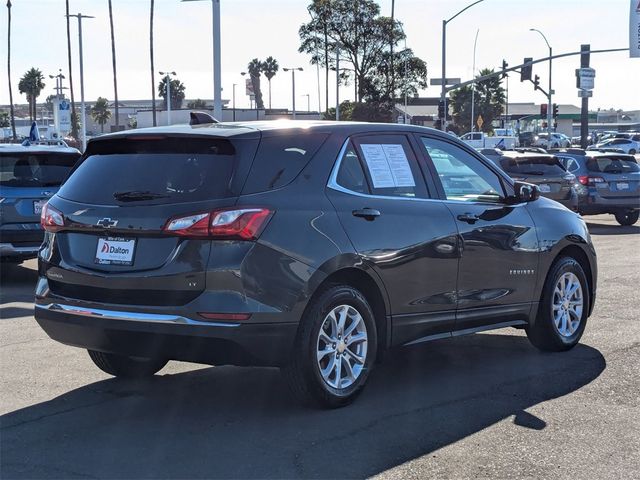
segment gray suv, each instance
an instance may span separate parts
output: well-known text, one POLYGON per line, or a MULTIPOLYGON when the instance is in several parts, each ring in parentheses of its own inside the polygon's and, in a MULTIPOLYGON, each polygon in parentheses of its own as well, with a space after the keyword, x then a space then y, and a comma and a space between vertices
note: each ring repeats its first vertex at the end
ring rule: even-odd
POLYGON ((640 215, 640 168, 634 156, 624 154, 591 152, 578 149, 567 149, 554 152, 566 167, 568 171, 576 175, 578 182, 578 211, 583 215, 591 215, 607 213, 613 214, 620 225, 626 226, 635 224, 638 220, 640 215))

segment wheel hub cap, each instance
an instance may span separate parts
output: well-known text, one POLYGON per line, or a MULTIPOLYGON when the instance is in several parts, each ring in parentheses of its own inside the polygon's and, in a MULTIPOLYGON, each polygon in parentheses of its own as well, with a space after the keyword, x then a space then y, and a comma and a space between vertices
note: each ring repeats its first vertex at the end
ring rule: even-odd
POLYGON ((555 326, 559 334, 564 337, 569 337, 573 335, 579 327, 581 322, 584 304, 584 299, 581 285, 579 280, 576 275, 570 272, 565 272, 558 280, 554 289, 552 311, 555 326))
POLYGON ((368 337, 366 326, 363 318, 357 309, 349 305, 341 305, 334 308, 327 314, 319 331, 317 342, 317 366, 322 377, 326 384, 335 389, 342 389, 347 388, 354 384, 363 371, 367 355, 368 337))

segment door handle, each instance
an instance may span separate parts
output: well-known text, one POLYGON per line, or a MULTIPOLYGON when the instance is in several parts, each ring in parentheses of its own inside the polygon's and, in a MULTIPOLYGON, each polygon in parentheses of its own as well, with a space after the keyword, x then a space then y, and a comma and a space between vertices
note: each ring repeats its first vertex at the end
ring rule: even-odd
POLYGON ((466 214, 461 214, 456 217, 460 221, 466 222, 470 224, 475 224, 479 219, 480 218, 476 215, 468 213, 464 213, 466 214))
POLYGON ((360 217, 364 218, 369 221, 373 221, 375 218, 380 216, 381 212, 378 210, 370 208, 365 208, 361 209, 355 210, 352 211, 352 215, 356 217, 360 217))

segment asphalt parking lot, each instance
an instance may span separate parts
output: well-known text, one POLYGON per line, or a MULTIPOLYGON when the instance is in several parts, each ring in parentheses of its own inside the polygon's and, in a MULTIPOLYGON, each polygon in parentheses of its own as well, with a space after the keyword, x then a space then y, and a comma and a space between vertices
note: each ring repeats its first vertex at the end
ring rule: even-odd
POLYGON ((512 329, 431 343, 394 352, 373 373, 366 391, 353 406, 333 411, 308 410, 294 403, 276 369, 210 367, 172 362, 153 379, 141 382, 114 380, 95 368, 84 351, 52 342, 33 320, 31 303, 36 261, 17 266, 2 265, 0 309, 0 478, 358 478, 374 476, 385 478, 471 477, 638 478, 640 474, 640 289, 640 226, 620 228, 610 216, 587 217, 598 255, 600 273, 597 305, 581 344, 569 353, 543 354, 532 348, 522 332, 512 329))

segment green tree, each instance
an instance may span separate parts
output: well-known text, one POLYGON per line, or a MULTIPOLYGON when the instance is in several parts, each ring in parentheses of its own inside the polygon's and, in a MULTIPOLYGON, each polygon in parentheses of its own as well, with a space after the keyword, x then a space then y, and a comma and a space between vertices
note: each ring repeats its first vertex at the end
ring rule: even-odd
POLYGON ((0 128, 4 128, 12 126, 11 125, 10 116, 9 112, 5 111, 0 111, 0 128))
POLYGON ((20 80, 18 87, 19 87, 19 92, 26 95, 29 106, 29 115, 32 122, 37 117, 36 108, 37 97, 38 97, 45 86, 43 73, 34 67, 26 72, 20 80))
POLYGON ((275 76, 279 69, 279 65, 276 59, 275 60, 272 56, 268 56, 262 64, 262 69, 268 81, 269 95, 269 109, 273 108, 272 107, 271 100, 271 79, 275 76))
POLYGON ((427 65, 423 60, 413 55, 413 51, 408 48, 397 52, 386 51, 380 54, 380 62, 370 75, 364 78, 362 85, 365 100, 383 103, 387 102, 391 104, 398 99, 402 98, 406 92, 409 97, 417 94, 419 90, 427 88, 427 65))
MULTIPOLYGON (((171 106, 172 109, 180 109, 185 98, 185 87, 183 83, 176 78, 172 79, 170 84, 171 106)), ((167 108, 167 78, 165 75, 158 85, 158 95, 163 98, 163 108, 167 108)))
MULTIPOLYGON (((502 113, 505 100, 505 91, 501 84, 501 79, 497 76, 492 78, 475 84, 474 117, 473 124, 476 125, 478 116, 482 116, 483 122, 482 131, 489 133, 493 131, 492 123, 495 119, 499 118, 502 113)), ((456 127, 461 132, 468 131, 471 124, 471 110, 472 86, 465 86, 451 92, 449 103, 452 111, 452 117, 456 127)), ((486 68, 481 70, 476 78, 493 73, 493 69, 486 68)))
POLYGON ((256 109, 264 109, 264 104, 261 90, 260 81, 260 76, 263 69, 263 63, 256 58, 252 59, 247 66, 250 78, 252 83, 255 99, 256 109))
POLYGON ((361 102, 365 96, 369 77, 375 74, 391 44, 396 45, 405 38, 401 23, 380 15, 380 6, 373 0, 313 0, 308 9, 311 15, 311 20, 299 28, 301 43, 299 52, 310 54, 312 64, 320 63, 335 68, 336 51, 339 51, 340 62, 342 67, 350 67, 354 74, 354 78, 357 102, 361 102))
POLYGON ((205 101, 201 99, 197 99, 195 100, 189 101, 187 104, 187 108, 190 109, 205 109, 207 105, 205 101))
POLYGON ((104 132, 104 125, 110 120, 111 116, 111 112, 108 107, 108 100, 103 97, 98 97, 97 101, 92 107, 90 111, 91 116, 95 122, 101 126, 101 132, 104 132))

